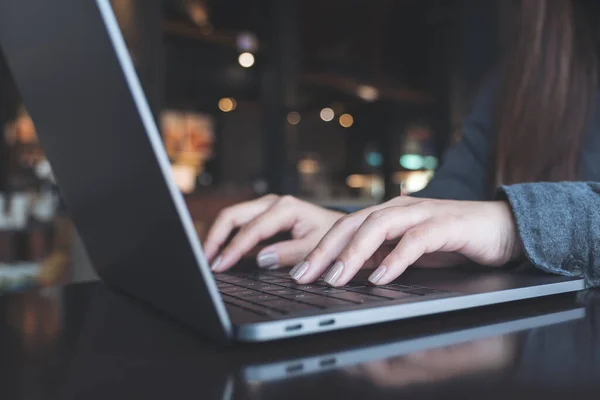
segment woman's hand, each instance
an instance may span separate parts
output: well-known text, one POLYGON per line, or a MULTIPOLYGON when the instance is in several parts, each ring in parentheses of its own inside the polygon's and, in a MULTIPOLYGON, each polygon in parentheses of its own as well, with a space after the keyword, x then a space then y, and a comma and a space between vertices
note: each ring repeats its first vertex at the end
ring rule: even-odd
POLYGON ((368 279, 375 284, 387 284, 399 276, 409 265, 416 264, 422 266, 453 266, 464 262, 466 258, 482 265, 500 266, 521 256, 522 251, 512 215, 507 203, 501 201, 491 202, 473 202, 421 199, 406 197, 398 197, 384 204, 357 212, 339 219, 311 253, 289 273, 299 283, 309 283, 317 279, 334 263, 325 276, 325 281, 333 286, 344 286, 385 243, 395 240, 397 244, 368 279))
POLYGON ((289 196, 268 195, 261 198, 229 207, 222 211, 209 231, 204 246, 205 253, 215 272, 221 272, 230 268, 259 243, 281 232, 290 232, 293 240, 281 242, 268 246, 259 253, 257 261, 260 268, 275 268, 281 266, 291 266, 303 259, 317 244, 323 236, 343 214, 325 209, 289 196), (220 250, 232 231, 237 228, 241 229, 226 247, 220 250))

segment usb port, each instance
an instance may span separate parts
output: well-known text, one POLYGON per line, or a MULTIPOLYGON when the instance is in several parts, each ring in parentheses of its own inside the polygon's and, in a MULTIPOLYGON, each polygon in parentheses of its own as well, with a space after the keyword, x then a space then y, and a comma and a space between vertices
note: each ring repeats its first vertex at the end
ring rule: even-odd
POLYGON ((285 369, 288 374, 295 373, 299 372, 303 370, 303 364, 294 364, 289 366, 285 369))
POLYGON ((334 357, 330 358, 322 359, 319 364, 320 364, 321 367, 328 367, 332 366, 336 364, 336 359, 337 358, 334 357))
POLYGON ((302 328, 302 324, 294 324, 296 325, 291 325, 286 327, 285 330, 286 331, 296 331, 301 329, 302 328))
POLYGON ((329 326, 334 324, 335 322, 335 320, 333 319, 327 319, 329 320, 324 320, 319 322, 319 326, 329 326))

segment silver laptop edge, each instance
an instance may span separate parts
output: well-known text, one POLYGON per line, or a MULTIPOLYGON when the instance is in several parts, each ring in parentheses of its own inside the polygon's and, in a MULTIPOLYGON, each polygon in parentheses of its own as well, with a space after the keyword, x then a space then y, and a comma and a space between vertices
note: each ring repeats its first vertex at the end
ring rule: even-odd
POLYGON ((245 341, 261 341, 302 335, 307 333, 320 332, 403 319, 427 315, 434 313, 446 312, 481 306, 550 295, 583 290, 585 285, 582 280, 575 280, 543 285, 531 286, 515 289, 467 295, 456 294, 437 299, 385 306, 373 307, 357 310, 348 311, 277 321, 271 321, 258 324, 250 324, 240 327, 238 337, 245 341), (290 331, 290 327, 297 328, 290 331))
POLYGON ((132 95, 145 128, 171 196, 172 197, 195 256, 198 262, 199 270, 207 284, 208 290, 224 329, 229 336, 232 332, 231 323, 206 259, 202 250, 200 242, 187 206, 180 190, 176 185, 172 178, 171 166, 159 132, 140 82, 109 0, 96 0, 98 7, 100 11, 132 95))

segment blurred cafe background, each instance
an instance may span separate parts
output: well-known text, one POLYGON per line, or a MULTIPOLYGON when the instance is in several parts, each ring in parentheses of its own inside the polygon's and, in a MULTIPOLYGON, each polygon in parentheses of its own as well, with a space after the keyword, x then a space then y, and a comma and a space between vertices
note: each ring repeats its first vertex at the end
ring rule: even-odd
MULTIPOLYGON (((493 68, 502 47, 510 1, 494 0, 112 0, 113 7, 161 133, 172 167, 173 177, 184 194, 201 237, 222 207, 270 192, 292 194, 321 205, 352 210, 422 189, 435 172, 444 149, 460 136, 460 124, 475 91, 493 68)), ((4 59, 0 63, 0 292, 91 279, 93 275, 83 247, 69 219, 68 206, 63 203, 50 166, 36 138, 36 128, 20 98, 4 59)))

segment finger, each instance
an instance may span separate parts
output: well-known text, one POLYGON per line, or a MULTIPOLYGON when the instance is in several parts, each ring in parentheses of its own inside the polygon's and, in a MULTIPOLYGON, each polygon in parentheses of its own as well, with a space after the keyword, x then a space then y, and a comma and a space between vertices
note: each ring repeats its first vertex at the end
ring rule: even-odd
POLYGON ((439 251, 453 252, 459 249, 459 242, 456 238, 454 224, 445 219, 430 219, 408 230, 404 235, 395 249, 383 261, 381 266, 368 278, 374 284, 381 285, 389 283, 398 277, 405 271, 407 267, 415 263, 418 259, 424 255, 439 251))
POLYGON ((242 228, 222 251, 220 255, 213 264, 212 269, 216 272, 222 272, 228 269, 240 260, 245 254, 251 250, 263 240, 268 238, 280 232, 291 230, 296 220, 297 212, 293 207, 289 207, 279 202, 242 227, 242 228))
POLYGON ((273 269, 295 265, 305 258, 314 246, 314 241, 307 239, 292 240, 280 242, 269 246, 265 248, 258 254, 257 259, 258 266, 262 268, 273 269))
POLYGON ((274 195, 268 195, 258 199, 238 204, 224 210, 220 213, 208 232, 206 241, 203 244, 205 255, 209 262, 215 257, 221 247, 227 239, 233 230, 247 223, 262 213, 276 202, 278 197, 274 195))
POLYGON ((359 212, 342 218, 338 220, 326 235, 321 239, 317 245, 304 260, 299 263, 295 268, 290 271, 290 275, 299 283, 309 283, 318 279, 332 263, 343 249, 364 220, 369 216, 367 212, 359 212))
POLYGON ((338 258, 334 266, 330 269, 325 277, 325 281, 332 286, 342 286, 352 279, 368 260, 372 257, 385 241, 400 237, 408 230, 431 217, 433 211, 431 207, 415 206, 411 207, 390 207, 374 212, 365 220, 338 258))

